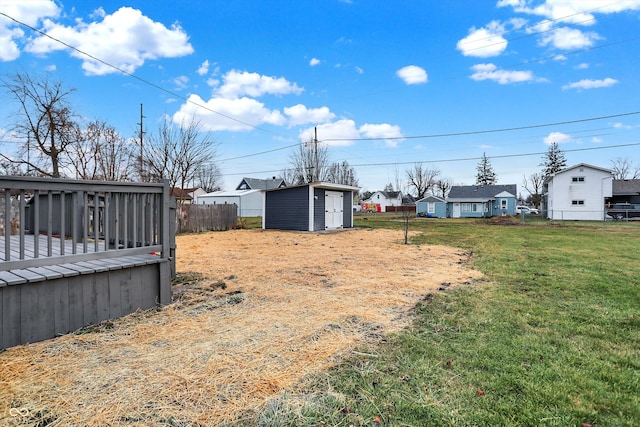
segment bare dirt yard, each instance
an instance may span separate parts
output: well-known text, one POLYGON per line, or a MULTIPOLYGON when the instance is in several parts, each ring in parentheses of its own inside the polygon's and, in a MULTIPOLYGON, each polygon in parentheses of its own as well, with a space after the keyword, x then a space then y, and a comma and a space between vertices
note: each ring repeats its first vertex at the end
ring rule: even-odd
POLYGON ((401 231, 359 229, 329 233, 310 233, 244 230, 177 236, 177 278, 173 293, 175 301, 169 306, 137 313, 44 342, 15 347, 0 353, 0 425, 116 425, 216 425, 237 420, 242 412, 254 408, 285 391, 308 374, 324 370, 365 342, 383 340, 384 336, 408 325, 414 305, 439 289, 469 283, 481 276, 466 264, 468 255, 457 249, 439 246, 403 245, 401 231))

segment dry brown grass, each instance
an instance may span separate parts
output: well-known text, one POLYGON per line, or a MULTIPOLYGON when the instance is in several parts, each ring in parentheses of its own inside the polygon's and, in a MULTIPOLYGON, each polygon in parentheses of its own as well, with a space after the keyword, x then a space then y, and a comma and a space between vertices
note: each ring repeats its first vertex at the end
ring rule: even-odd
POLYGON ((376 340, 407 325, 412 306, 445 282, 453 286, 471 281, 480 275, 465 265, 466 255, 450 247, 400 245, 401 232, 384 230, 352 230, 326 234, 249 230, 177 236, 177 266, 181 282, 174 286, 174 303, 161 309, 139 312, 86 330, 84 334, 72 334, 44 342, 15 347, 0 354, 0 425, 34 425, 39 420, 55 425, 214 425, 235 420, 244 411, 254 408, 291 387, 305 375, 323 370, 366 340, 376 340))

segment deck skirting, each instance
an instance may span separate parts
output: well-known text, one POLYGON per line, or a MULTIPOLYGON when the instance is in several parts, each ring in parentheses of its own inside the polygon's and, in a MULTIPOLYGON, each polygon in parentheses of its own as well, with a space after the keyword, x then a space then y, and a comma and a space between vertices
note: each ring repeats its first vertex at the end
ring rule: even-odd
POLYGON ((126 315, 140 309, 145 310, 170 301, 170 289, 165 289, 159 284, 170 282, 170 262, 156 255, 138 255, 31 268, 0 272, 0 348, 4 348, 44 340, 74 331, 85 326, 126 315))

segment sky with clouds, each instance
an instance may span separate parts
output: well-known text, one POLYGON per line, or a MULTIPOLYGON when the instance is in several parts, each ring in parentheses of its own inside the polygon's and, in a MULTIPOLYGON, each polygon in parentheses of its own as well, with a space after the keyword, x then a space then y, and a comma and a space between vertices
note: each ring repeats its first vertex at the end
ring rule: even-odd
MULTIPOLYGON (((490 160, 501 184, 517 184, 520 191, 524 177, 539 171, 542 155, 554 141, 560 144, 570 164, 587 163, 609 168, 613 159, 627 158, 640 166, 640 0, 461 0, 453 2, 336 0, 230 1, 110 1, 0 0, 0 73, 4 77, 20 71, 52 78, 76 89, 71 99, 75 109, 88 119, 106 120, 126 136, 135 136, 143 104, 145 128, 152 133, 165 116, 180 124, 195 117, 217 142, 217 156, 226 189, 233 189, 243 176, 262 178, 278 175, 287 165, 296 144, 317 136, 333 161, 347 161, 354 167, 363 190, 376 190, 405 179, 405 171, 418 162, 436 168, 455 184, 474 184, 477 164, 484 153, 490 160)), ((0 104, 0 150, 8 154, 17 147, 9 131, 16 107, 7 101, 0 104)))

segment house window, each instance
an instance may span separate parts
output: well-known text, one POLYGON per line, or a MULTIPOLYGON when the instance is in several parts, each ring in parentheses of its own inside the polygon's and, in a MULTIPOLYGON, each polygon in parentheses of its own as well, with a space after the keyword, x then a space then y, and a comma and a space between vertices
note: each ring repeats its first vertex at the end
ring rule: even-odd
POLYGON ((461 211, 464 212, 471 212, 471 204, 469 203, 461 203, 461 211))
POLYGON ((583 176, 575 176, 577 177, 572 177, 572 182, 585 182, 585 177, 583 176))
POLYGON ((435 203, 433 202, 428 202, 427 205, 427 212, 432 214, 435 213, 435 203))
POLYGON ((480 204, 476 203, 473 203, 472 206, 472 212, 481 212, 482 209, 480 204))
POLYGON ((501 199, 501 209, 506 210, 507 208, 507 200, 505 199, 501 199))
POLYGON ((575 206, 581 206, 585 204, 584 201, 585 200, 572 200, 572 205, 575 206))

